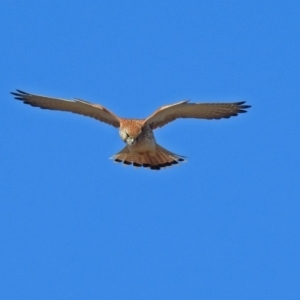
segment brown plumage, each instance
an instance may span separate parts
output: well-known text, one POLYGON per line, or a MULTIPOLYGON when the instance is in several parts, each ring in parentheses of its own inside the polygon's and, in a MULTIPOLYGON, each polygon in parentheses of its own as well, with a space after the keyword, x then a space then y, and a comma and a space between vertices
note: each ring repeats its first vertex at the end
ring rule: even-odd
POLYGON ((104 107, 100 105, 87 102, 79 99, 69 100, 48 97, 26 93, 17 89, 17 92, 12 92, 16 99, 32 106, 53 110, 67 111, 87 116, 111 125, 119 129, 119 133, 122 139, 127 145, 118 153, 113 156, 114 161, 122 163, 126 165, 132 165, 138 167, 144 167, 156 170, 174 165, 185 160, 184 157, 173 153, 165 149, 156 143, 153 130, 161 127, 178 118, 214 119, 229 118, 240 113, 245 113, 247 109, 251 107, 244 102, 224 103, 188 103, 188 101, 183 101, 170 105, 163 106, 157 110, 147 118, 141 120, 120 118, 104 107))

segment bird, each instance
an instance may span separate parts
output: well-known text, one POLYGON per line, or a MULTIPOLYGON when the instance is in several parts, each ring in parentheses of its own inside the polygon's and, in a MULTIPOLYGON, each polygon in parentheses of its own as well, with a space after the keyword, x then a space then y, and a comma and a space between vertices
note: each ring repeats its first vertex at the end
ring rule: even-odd
POLYGON ((208 119, 206 120, 229 118, 246 112, 250 105, 246 105, 244 101, 228 103, 191 103, 187 100, 181 101, 173 104, 162 106, 145 119, 137 119, 121 118, 100 104, 91 103, 77 98, 70 100, 55 98, 29 93, 16 89, 16 92, 11 92, 15 99, 19 100, 26 104, 44 109, 63 111, 71 112, 77 114, 90 117, 113 126, 119 129, 119 135, 126 145, 123 149, 111 157, 116 162, 137 167, 144 167, 153 170, 158 170, 176 165, 182 162, 186 161, 186 157, 174 153, 160 146, 156 141, 153 131, 179 118, 185 118, 208 119))

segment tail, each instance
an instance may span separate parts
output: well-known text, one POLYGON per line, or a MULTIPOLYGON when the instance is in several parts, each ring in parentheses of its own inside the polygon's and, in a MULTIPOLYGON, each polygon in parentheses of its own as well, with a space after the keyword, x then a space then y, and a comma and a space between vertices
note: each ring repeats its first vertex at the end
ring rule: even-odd
POLYGON ((122 163, 126 165, 132 165, 136 167, 144 167, 149 168, 153 170, 159 170, 162 168, 168 167, 179 163, 185 161, 184 157, 173 153, 156 144, 156 152, 146 152, 142 153, 134 152, 130 152, 127 146, 119 152, 110 158, 117 162, 122 163))

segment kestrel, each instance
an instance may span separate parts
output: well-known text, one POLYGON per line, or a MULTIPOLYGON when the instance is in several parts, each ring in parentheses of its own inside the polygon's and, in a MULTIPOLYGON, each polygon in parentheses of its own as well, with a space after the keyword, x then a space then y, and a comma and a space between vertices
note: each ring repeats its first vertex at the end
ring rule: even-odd
POLYGON ((80 99, 69 100, 54 98, 32 94, 17 90, 17 92, 12 92, 16 99, 32 106, 53 110, 66 111, 90 117, 111 125, 119 129, 119 133, 126 146, 119 152, 111 157, 114 161, 128 165, 132 165, 138 167, 144 167, 156 170, 174 165, 186 160, 183 156, 171 152, 157 144, 154 135, 153 130, 161 127, 178 118, 216 119, 227 118, 238 115, 240 113, 245 113, 247 109, 251 107, 244 102, 224 103, 189 103, 189 101, 183 101, 170 105, 162 106, 146 119, 128 119, 119 117, 101 105, 87 102, 80 99))

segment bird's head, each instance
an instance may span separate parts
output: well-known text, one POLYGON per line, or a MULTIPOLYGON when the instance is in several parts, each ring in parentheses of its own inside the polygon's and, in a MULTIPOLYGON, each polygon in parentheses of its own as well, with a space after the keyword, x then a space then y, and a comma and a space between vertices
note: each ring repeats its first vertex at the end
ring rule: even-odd
POLYGON ((133 145, 137 142, 140 135, 142 131, 142 127, 138 122, 134 122, 132 119, 133 122, 127 123, 127 121, 124 125, 120 127, 120 131, 119 132, 122 139, 125 143, 129 145, 133 145))

